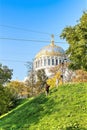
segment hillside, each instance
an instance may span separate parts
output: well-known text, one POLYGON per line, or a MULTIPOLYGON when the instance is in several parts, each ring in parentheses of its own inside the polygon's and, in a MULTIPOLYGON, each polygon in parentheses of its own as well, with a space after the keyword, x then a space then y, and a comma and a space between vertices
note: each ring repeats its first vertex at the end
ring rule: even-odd
POLYGON ((58 88, 54 88, 50 90, 50 93, 46 98, 45 94, 42 94, 34 98, 28 99, 23 103, 6 115, 0 117, 0 130, 87 130, 87 83, 81 83, 77 84, 73 84, 60 86, 58 88))

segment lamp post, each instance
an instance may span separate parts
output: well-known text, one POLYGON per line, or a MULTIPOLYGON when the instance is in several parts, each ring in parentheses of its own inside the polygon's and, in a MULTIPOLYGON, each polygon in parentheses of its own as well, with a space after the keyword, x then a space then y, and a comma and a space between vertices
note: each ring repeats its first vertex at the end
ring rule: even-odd
POLYGON ((64 65, 64 60, 61 65, 62 65, 61 71, 62 71, 61 77, 62 79, 62 85, 63 83, 63 77, 64 65))
POLYGON ((61 66, 62 65, 61 69, 62 75, 61 73, 62 83, 63 85, 64 81, 64 65, 65 61, 67 61, 66 57, 65 60, 64 58, 62 62, 61 66))

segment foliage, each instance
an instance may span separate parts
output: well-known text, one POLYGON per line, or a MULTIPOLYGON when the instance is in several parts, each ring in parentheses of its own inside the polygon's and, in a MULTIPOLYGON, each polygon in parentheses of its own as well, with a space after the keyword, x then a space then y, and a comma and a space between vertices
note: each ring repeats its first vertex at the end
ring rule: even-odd
POLYGON ((82 16, 77 24, 78 25, 73 26, 69 26, 65 28, 64 29, 60 37, 64 39, 66 39, 66 40, 69 44, 69 49, 67 50, 67 54, 68 54, 71 61, 70 65, 69 67, 75 70, 80 69, 86 70, 87 72, 87 12, 84 12, 82 16))
POLYGON ((42 85, 40 81, 37 81, 34 88, 35 88, 34 94, 35 96, 38 95, 44 91, 44 87, 42 85))
MULTIPOLYGON (((59 84, 61 84, 61 82, 67 82, 71 82, 74 74, 74 73, 75 72, 70 69, 69 68, 70 62, 68 62, 64 61, 63 64, 61 63, 58 65, 54 67, 51 67, 49 71, 54 75, 54 77, 50 79, 49 79, 48 83, 49 81, 50 83, 51 86, 55 86, 55 82, 58 80, 59 84), (61 79, 61 77, 63 74, 63 79, 61 79), (51 81, 49 80, 53 80, 54 81, 51 81), (60 75, 59 76, 59 74, 60 74, 60 75), (57 75, 58 75, 58 76, 57 77, 57 75), (56 79, 54 79, 54 78, 55 78, 56 79), (63 80, 64 80, 65 81, 63 81, 63 80), (51 83, 51 82, 52 82, 52 83, 51 83), (53 82, 54 82, 54 83, 53 83, 53 82)), ((57 84, 56 83, 56 85, 57 85, 57 84)))
POLYGON ((4 65, 0 64, 0 115, 8 111, 10 106, 11 106, 11 100, 9 96, 9 91, 6 90, 5 85, 6 83, 10 81, 12 74, 12 70, 7 67, 8 66, 2 66, 4 65))
POLYGON ((47 77, 44 69, 41 69, 37 71, 37 80, 39 81, 40 85, 40 87, 42 87, 46 84, 46 80, 49 78, 47 77))
POLYGON ((29 84, 30 82, 32 87, 35 82, 35 73, 33 65, 33 61, 31 62, 27 62, 28 74, 28 75, 29 84))
POLYGON ((3 115, 0 119, 0 126, 1 130, 13 130, 11 129, 18 130, 23 130, 21 129, 28 130, 87 130, 87 101, 86 103, 87 95, 87 83, 81 83, 77 84, 69 84, 58 87, 60 88, 55 88, 51 89, 50 93, 48 97, 45 96, 45 94, 42 94, 37 97, 29 99, 19 106, 6 115, 3 115))
POLYGON ((75 73, 75 75, 72 80, 74 82, 87 82, 87 72, 82 70, 76 70, 75 73))
POLYGON ((58 72, 54 75, 56 76, 52 76, 54 77, 48 79, 47 82, 51 87, 54 87, 59 85, 62 84, 61 72, 58 72), (58 83, 57 84, 57 82, 58 82, 58 83))
POLYGON ((0 83, 0 115, 6 113, 9 109, 9 108, 11 105, 11 101, 9 95, 9 91, 6 91, 5 87, 3 87, 0 83))
POLYGON ((8 66, 2 66, 4 65, 0 64, 0 84, 4 84, 9 81, 10 81, 10 80, 12 77, 11 78, 12 74, 12 70, 7 67, 8 66))
POLYGON ((16 80, 17 81, 11 81, 11 82, 7 84, 6 88, 9 89, 10 95, 12 95, 12 98, 16 100, 16 99, 21 98, 22 98, 28 95, 27 87, 26 87, 24 83, 16 80))
POLYGON ((31 74, 34 74, 34 78, 33 80, 33 75, 30 75, 25 82, 25 84, 29 89, 29 96, 34 96, 38 95, 38 94, 43 92, 44 90, 44 86, 46 82, 47 78, 46 74, 45 73, 44 69, 40 69, 42 70, 38 70, 35 74, 35 72, 31 74), (35 80, 35 75, 36 77, 36 83, 35 80))
POLYGON ((33 96, 34 96, 34 90, 35 82, 35 78, 36 72, 34 71, 33 62, 27 62, 27 65, 26 65, 28 69, 28 73, 27 80, 26 79, 25 83, 28 88, 30 92, 30 94, 28 95, 33 96))
POLYGON ((51 87, 55 87, 55 85, 56 79, 54 78, 50 78, 47 80, 47 84, 51 87))

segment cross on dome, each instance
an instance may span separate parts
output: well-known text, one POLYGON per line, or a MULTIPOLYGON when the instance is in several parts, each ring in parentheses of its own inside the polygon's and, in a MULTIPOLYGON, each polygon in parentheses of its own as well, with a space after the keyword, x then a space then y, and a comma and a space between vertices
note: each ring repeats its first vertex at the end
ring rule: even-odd
POLYGON ((52 39, 51 40, 51 44, 49 45, 54 46, 54 35, 52 33, 51 37, 52 39))

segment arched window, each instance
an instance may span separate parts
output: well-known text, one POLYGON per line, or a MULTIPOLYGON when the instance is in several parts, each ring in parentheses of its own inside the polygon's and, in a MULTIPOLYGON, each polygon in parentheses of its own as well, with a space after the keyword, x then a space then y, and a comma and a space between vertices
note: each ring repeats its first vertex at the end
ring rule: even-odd
POLYGON ((54 59, 52 59, 52 65, 54 65, 54 59))
POLYGON ((37 67, 37 60, 36 62, 36 69, 37 67))
POLYGON ((56 59, 56 65, 58 65, 58 59, 56 59))
POLYGON ((61 59, 59 59, 59 63, 61 63, 61 59))
POLYGON ((40 61, 38 59, 38 67, 40 67, 40 61))
POLYGON ((41 60, 41 67, 42 65, 42 58, 41 60))
POLYGON ((50 65, 50 59, 48 59, 48 65, 50 65))
POLYGON ((46 59, 44 59, 44 66, 46 66, 46 59))

